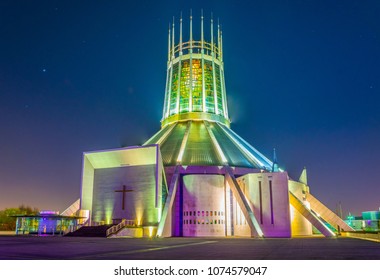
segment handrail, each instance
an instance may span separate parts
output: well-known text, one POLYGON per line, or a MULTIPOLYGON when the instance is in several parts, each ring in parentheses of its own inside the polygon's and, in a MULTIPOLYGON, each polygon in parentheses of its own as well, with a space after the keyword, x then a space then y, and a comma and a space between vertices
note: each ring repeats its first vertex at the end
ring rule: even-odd
POLYGON ((127 226, 136 226, 135 220, 130 220, 122 219, 122 221, 118 224, 111 227, 106 231, 106 235, 107 237, 111 235, 111 234, 115 234, 122 229, 127 226))
POLYGON ((81 228, 82 227, 87 226, 89 225, 89 221, 91 220, 87 219, 85 223, 79 225, 73 226, 69 226, 66 230, 62 232, 62 235, 66 235, 67 234, 75 231, 81 228))

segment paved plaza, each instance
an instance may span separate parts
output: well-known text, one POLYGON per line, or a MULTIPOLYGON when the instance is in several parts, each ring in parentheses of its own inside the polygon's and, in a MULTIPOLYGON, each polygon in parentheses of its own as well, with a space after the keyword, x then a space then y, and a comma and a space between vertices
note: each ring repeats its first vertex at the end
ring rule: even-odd
POLYGON ((37 260, 58 259, 84 259, 88 260, 105 259, 118 259, 122 260, 131 259, 139 260, 144 259, 176 259, 180 260, 187 259, 234 259, 277 260, 304 260, 325 259, 330 260, 373 259, 380 260, 380 243, 364 240, 349 238, 300 238, 280 239, 214 238, 176 238, 154 239, 141 239, 121 238, 117 239, 97 238, 63 237, 4 236, 0 236, 0 259, 6 260, 19 259, 33 259, 37 260))

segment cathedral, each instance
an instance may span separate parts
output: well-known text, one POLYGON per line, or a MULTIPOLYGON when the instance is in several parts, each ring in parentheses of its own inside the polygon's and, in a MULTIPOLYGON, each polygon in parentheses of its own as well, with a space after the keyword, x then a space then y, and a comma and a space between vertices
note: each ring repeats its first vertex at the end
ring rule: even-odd
POLYGON ((175 30, 175 23, 169 28, 166 84, 161 129, 142 145, 83 153, 81 192, 79 209, 67 209, 85 219, 82 226, 111 225, 107 232, 107 237, 231 237, 236 236, 257 238, 307 236, 318 234, 331 237, 342 231, 354 230, 310 193, 305 168, 298 180, 289 177, 288 173, 278 167, 275 156, 270 160, 232 130, 230 126, 223 60, 223 35, 219 25, 210 20, 205 29, 203 14, 200 19, 200 38, 193 39, 192 15, 188 21, 189 39, 183 37, 183 19, 179 19, 179 30, 175 30), (205 39, 205 33, 210 34, 209 38, 205 39))

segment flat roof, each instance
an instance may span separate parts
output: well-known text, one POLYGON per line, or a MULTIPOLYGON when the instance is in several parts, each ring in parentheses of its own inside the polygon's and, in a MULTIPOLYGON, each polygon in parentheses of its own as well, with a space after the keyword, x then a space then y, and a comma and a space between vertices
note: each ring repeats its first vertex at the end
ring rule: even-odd
POLYGON ((25 218, 46 218, 63 219, 61 218, 68 219, 82 219, 87 217, 69 216, 54 215, 44 214, 34 214, 36 215, 30 214, 26 215, 20 214, 18 215, 11 215, 8 217, 25 218))
POLYGON ((156 155, 158 147, 157 143, 152 145, 144 146, 135 146, 116 149, 105 150, 89 152, 83 152, 84 156, 89 160, 94 169, 107 168, 111 168, 129 166, 147 165, 152 164, 156 164, 156 155))

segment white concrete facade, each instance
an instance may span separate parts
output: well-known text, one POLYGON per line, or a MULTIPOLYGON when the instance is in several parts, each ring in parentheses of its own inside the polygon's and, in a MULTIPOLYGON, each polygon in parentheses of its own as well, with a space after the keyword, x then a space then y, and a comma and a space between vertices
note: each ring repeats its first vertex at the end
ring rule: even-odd
POLYGON ((123 219, 132 220, 139 226, 157 226, 161 216, 162 206, 162 197, 166 187, 164 178, 162 161, 158 144, 141 147, 131 147, 119 149, 84 153, 83 160, 81 202, 81 210, 88 210, 90 213, 90 224, 109 224, 120 221, 123 219), (123 192, 124 189, 129 192, 123 192))
POLYGON ((149 224, 156 224, 158 220, 159 210, 161 210, 161 206, 155 207, 155 165, 147 165, 145 166, 136 166, 113 168, 97 169, 94 176, 92 214, 92 221, 98 223, 102 221, 107 224, 114 222, 118 223, 123 219, 132 220, 136 220, 136 225, 149 224), (124 194, 121 192, 125 184, 126 189, 131 191, 124 194), (124 209, 123 206, 123 195, 124 197, 124 209))
MULTIPOLYGON (((251 230, 243 213, 224 175, 207 174, 182 175, 181 183, 176 195, 176 200, 172 215, 172 222, 173 236, 240 236, 251 237, 251 230)), ((237 179, 239 186, 243 193, 265 237, 291 237, 291 227, 289 203, 288 176, 286 172, 276 172, 274 173, 252 173, 242 176, 237 179)))
POLYGON ((183 236, 225 236, 225 206, 224 183, 224 176, 220 175, 185 175, 183 178, 183 209, 182 213, 183 219, 183 236))
MULTIPOLYGON (((83 159, 81 204, 80 211, 89 213, 90 224, 105 224, 118 223, 124 219, 134 222, 134 226, 143 228, 143 236, 151 236, 153 232, 157 232, 161 222, 164 230, 160 230, 160 236, 211 237, 233 236, 254 237, 278 237, 307 236, 313 234, 313 227, 322 223, 318 217, 311 219, 289 200, 296 199, 307 213, 315 217, 308 201, 309 187, 305 184, 289 179, 287 172, 261 172, 252 168, 252 173, 244 173, 236 178, 231 168, 223 167, 212 169, 209 174, 201 167, 189 172, 186 167, 177 166, 175 177, 173 171, 168 172, 171 184, 168 190, 159 145, 140 147, 130 147, 122 149, 85 153, 83 159), (164 219, 162 217, 169 196, 171 201, 164 219)), ((134 230, 128 229, 117 235, 129 235, 134 230)), ((142 235, 134 233, 135 237, 142 235)))
MULTIPOLYGON (((288 183, 288 176, 286 172, 275 172, 273 173, 253 173, 247 174, 237 179, 263 232, 264 237, 291 237, 290 216, 289 204, 288 183)), ((247 231, 244 227, 244 220, 237 215, 236 214, 234 226, 236 224, 236 235, 240 234, 245 235, 247 231)))
MULTIPOLYGON (((313 234, 312 229, 312 224, 299 212, 293 207, 295 206, 290 205, 291 220, 291 224, 292 236, 308 236, 313 234)), ((289 180, 289 191, 293 193, 298 199, 302 201, 305 206, 310 210, 310 203, 307 202, 306 197, 309 192, 309 187, 306 185, 297 181, 289 180)))

